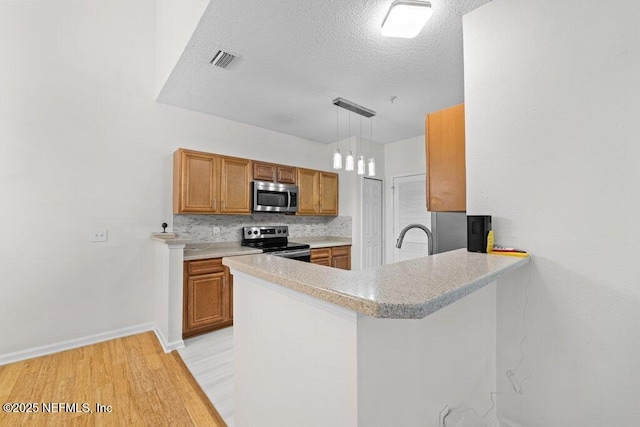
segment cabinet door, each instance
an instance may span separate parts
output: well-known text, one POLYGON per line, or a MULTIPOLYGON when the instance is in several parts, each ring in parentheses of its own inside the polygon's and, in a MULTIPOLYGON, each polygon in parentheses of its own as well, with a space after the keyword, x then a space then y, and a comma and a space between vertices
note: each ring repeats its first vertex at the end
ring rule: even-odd
POLYGON ((331 248, 316 248, 310 250, 310 256, 312 263, 314 260, 321 259, 330 259, 331 255, 331 248))
POLYGON ((466 187, 464 103, 456 106, 427 115, 426 122, 427 183, 427 210, 437 212, 466 211, 466 187))
POLYGON ((229 288, 226 281, 224 272, 217 272, 204 275, 193 276, 187 277, 185 285, 185 312, 183 328, 183 336, 188 336, 201 331, 204 329, 208 330, 213 329, 218 325, 226 323, 230 321, 229 302, 229 288))
POLYGON ((233 277, 230 273, 229 267, 224 266, 225 279, 228 286, 229 292, 229 297, 226 301, 228 307, 229 319, 228 319, 232 324, 233 318, 233 277))
POLYGON ((331 265, 332 267, 347 270, 351 270, 351 253, 350 246, 343 246, 339 247, 332 247, 331 265))
POLYGON ((256 180, 272 182, 276 181, 276 165, 268 163, 258 162, 253 162, 253 178, 256 180))
POLYGON ((321 265, 327 266, 331 266, 331 248, 317 248, 315 249, 311 249, 310 252, 311 263, 321 265))
POLYGON ((338 176, 336 173, 324 172, 320 172, 320 186, 319 190, 320 194, 319 213, 326 215, 338 215, 338 176))
POLYGON ((184 150, 179 150, 174 153, 174 213, 216 213, 218 206, 217 194, 218 190, 218 165, 217 156, 209 154, 184 150))
POLYGON ((311 260, 312 265, 313 264, 320 265, 324 266, 331 267, 331 262, 330 258, 318 258, 320 259, 311 260))
POLYGON ((252 166, 251 160, 231 157, 220 157, 220 177, 221 183, 219 212, 230 214, 251 214, 251 207, 250 186, 252 174, 251 166, 252 166))
POLYGON ((277 182, 288 184, 296 184, 296 167, 277 165, 277 182))
POLYGON ((314 170, 298 168, 297 172, 299 192, 298 199, 299 206, 297 214, 300 215, 314 215, 318 214, 319 204, 319 172, 314 170))

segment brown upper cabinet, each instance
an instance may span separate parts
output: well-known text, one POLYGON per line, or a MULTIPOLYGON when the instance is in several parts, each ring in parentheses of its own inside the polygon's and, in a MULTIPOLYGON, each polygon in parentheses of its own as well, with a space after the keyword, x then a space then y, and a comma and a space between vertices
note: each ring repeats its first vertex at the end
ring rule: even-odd
POLYGON ((438 212, 466 211, 466 179, 465 156, 465 126, 464 103, 434 113, 428 114, 425 121, 427 177, 426 191, 427 197, 427 211, 438 212))
POLYGON ((247 159, 224 156, 190 150, 180 149, 174 153, 173 180, 174 189, 173 210, 174 214, 188 213, 197 214, 251 214, 251 202, 250 185, 252 178, 252 161, 247 159))
POLYGON ((299 168, 297 170, 297 178, 299 190, 299 202, 298 215, 317 215, 338 216, 338 175, 335 173, 299 168))
POLYGON ((291 184, 296 184, 296 167, 260 162, 254 161, 253 168, 254 179, 264 181, 291 184))

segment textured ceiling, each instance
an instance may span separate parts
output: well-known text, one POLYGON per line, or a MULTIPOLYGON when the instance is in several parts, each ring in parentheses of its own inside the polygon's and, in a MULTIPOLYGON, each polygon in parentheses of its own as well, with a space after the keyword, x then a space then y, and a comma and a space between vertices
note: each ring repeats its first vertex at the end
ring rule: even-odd
MULTIPOLYGON (((434 15, 415 39, 385 38, 380 33, 379 27, 392 0, 335 0, 313 1, 287 0, 211 0, 191 39, 157 99, 161 102, 326 143, 336 140, 336 107, 332 105, 333 98, 342 97, 378 112, 373 121, 373 139, 381 144, 424 134, 424 114, 463 102, 462 15, 490 0, 431 0, 434 15), (240 56, 239 60, 226 70, 208 64, 218 48, 240 56)), ((340 139, 347 137, 347 111, 340 108, 340 139)), ((352 114, 352 135, 359 134, 359 116, 352 114)), ((369 137, 369 121, 363 118, 363 136, 369 137)))

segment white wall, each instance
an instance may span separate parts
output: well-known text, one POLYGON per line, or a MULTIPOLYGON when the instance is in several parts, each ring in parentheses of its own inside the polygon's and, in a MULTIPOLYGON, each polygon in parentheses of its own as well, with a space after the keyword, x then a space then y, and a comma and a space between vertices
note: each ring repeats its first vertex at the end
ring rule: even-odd
POLYGON ((231 269, 234 279, 234 331, 233 335, 234 359, 234 424, 241 426, 257 426, 266 427, 295 426, 321 427, 328 426, 358 426, 358 314, 353 311, 231 269))
POLYGON ((156 0, 155 6, 156 20, 156 84, 155 91, 157 96, 161 90, 183 52, 210 0, 156 0))
POLYGON ((446 405, 453 411, 447 418, 446 427, 458 426, 477 427, 495 425, 495 408, 491 402, 496 380, 495 362, 496 340, 496 284, 489 285, 422 319, 382 319, 358 314, 358 425, 368 427, 409 426, 439 427, 439 414, 446 405), (482 418, 475 416, 471 410, 476 411, 482 418))
MULTIPOLYGON (((149 236, 164 221, 171 223, 172 152, 181 147, 329 170, 333 147, 267 130, 154 103, 155 91, 155 0, 105 2, 0 2, 0 188, 2 236, 0 240, 0 314, 0 355, 153 321, 153 250, 149 236), (89 230, 102 227, 110 229, 108 243, 89 243, 89 230)), ((341 185, 341 197, 350 198, 350 189, 341 185)), ((350 215, 346 208, 340 213, 350 215)))
POLYGON ((385 169, 385 195, 384 199, 385 213, 385 245, 384 257, 385 263, 392 263, 394 247, 397 236, 394 235, 393 224, 393 178, 399 176, 426 173, 425 135, 415 137, 387 144, 384 147, 385 169))
POLYGON ((386 175, 390 177, 411 174, 426 173, 425 135, 421 135, 416 137, 387 144, 384 145, 385 167, 386 175))
MULTIPOLYGON (((524 426, 638 426, 640 378, 640 271, 639 266, 640 160, 640 96, 640 2, 618 0, 604 3, 574 0, 555 1, 495 0, 465 17, 464 26, 466 127, 467 133, 467 203, 469 214, 491 214, 497 242, 528 249, 534 257, 526 324, 528 334, 524 346, 524 359, 517 373, 521 379, 530 374, 522 395, 499 395, 499 415, 524 426)), ((498 286, 498 391, 511 391, 504 372, 517 363, 522 332, 523 287, 526 275, 514 280, 505 280, 498 286)))

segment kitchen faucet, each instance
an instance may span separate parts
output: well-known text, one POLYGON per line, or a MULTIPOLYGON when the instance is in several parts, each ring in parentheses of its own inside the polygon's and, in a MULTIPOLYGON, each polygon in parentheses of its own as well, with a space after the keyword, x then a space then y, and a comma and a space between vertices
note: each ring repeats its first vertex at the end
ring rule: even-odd
POLYGON ((425 226, 421 224, 410 224, 405 227, 401 231, 396 243, 396 248, 401 248, 403 241, 405 235, 407 231, 414 228, 418 228, 423 230, 427 234, 428 246, 428 255, 433 255, 433 246, 432 242, 433 238, 432 232, 425 226))

